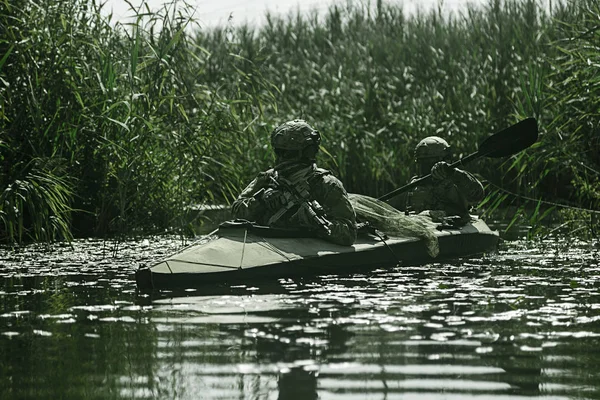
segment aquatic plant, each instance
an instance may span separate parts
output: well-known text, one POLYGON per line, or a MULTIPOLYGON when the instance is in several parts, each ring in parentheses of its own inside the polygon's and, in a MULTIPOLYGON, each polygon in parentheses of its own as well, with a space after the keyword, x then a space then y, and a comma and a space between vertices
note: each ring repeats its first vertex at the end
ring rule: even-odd
POLYGON ((259 111, 252 106, 261 96, 250 97, 245 93, 232 93, 229 99, 223 98, 218 89, 202 84, 203 60, 191 50, 198 50, 186 32, 193 22, 181 6, 169 5, 152 15, 142 8, 135 11, 137 17, 133 22, 114 26, 100 14, 101 8, 93 2, 45 0, 39 2, 1 2, 0 21, 6 34, 1 40, 0 82, 3 86, 0 104, 1 156, 0 184, 5 202, 0 204, 0 236, 11 241, 53 239, 55 231, 65 238, 70 231, 80 235, 130 232, 134 229, 158 230, 181 225, 188 205, 232 196, 236 191, 236 171, 229 172, 228 166, 235 165, 236 159, 230 150, 244 133, 253 130, 259 111), (32 172, 33 160, 50 160, 61 166, 61 174, 46 168, 42 174, 32 172), (29 207, 31 218, 24 218, 23 209, 29 207), (69 211, 73 211, 77 217, 69 220, 69 211), (52 181, 58 185, 40 185, 52 181), (48 229, 55 224, 61 229, 48 229))
POLYGON ((594 1, 577 1, 569 6, 559 3, 554 11, 556 22, 545 30, 547 36, 546 57, 531 65, 529 71, 522 83, 525 101, 515 104, 515 112, 519 117, 534 115, 542 122, 542 135, 540 141, 531 150, 507 161, 502 167, 489 196, 495 203, 491 210, 500 205, 519 205, 512 217, 512 224, 520 218, 526 218, 534 228, 533 233, 554 232, 561 227, 574 234, 594 234, 597 229, 597 217, 600 213, 600 131, 598 125, 598 101, 597 68, 600 63, 600 42, 598 38, 600 9, 594 1), (545 228, 540 222, 556 210, 560 212, 554 214, 558 227, 545 228), (511 180, 512 191, 505 186, 511 180))
POLYGON ((598 210, 598 147, 596 78, 598 47, 595 20, 599 11, 592 0, 558 3, 548 10, 534 0, 490 0, 481 7, 469 6, 462 14, 448 14, 438 9, 406 15, 400 6, 378 1, 374 8, 358 3, 331 7, 327 14, 269 16, 264 27, 226 25, 208 30, 199 29, 184 1, 168 4, 153 14, 145 5, 133 10, 133 21, 119 24, 103 17, 98 2, 43 0, 37 2, 0 0, 0 23, 5 34, 0 40, 0 187, 7 202, 0 203, 0 238, 12 240, 50 240, 55 236, 145 232, 185 228, 192 204, 230 202, 255 175, 274 161, 267 142, 270 130, 286 119, 306 117, 323 134, 323 149, 319 163, 341 177, 349 191, 378 196, 406 183, 413 174, 413 148, 424 135, 442 135, 451 142, 455 159, 474 151, 483 138, 525 117, 536 116, 543 133, 539 144, 503 162, 482 159, 474 168, 487 183, 489 196, 480 207, 489 213, 513 205, 536 224, 550 213, 546 201, 598 210), (22 186, 42 164, 47 181, 59 184, 55 193, 32 183, 25 192, 22 186), (29 201, 37 201, 35 221, 20 214, 29 201))
POLYGON ((50 241, 56 238, 71 240, 72 236, 69 224, 70 206, 73 196, 73 185, 65 174, 63 160, 57 159, 33 159, 26 163, 20 163, 18 172, 14 175, 19 176, 0 193, 0 224, 11 242, 20 242, 27 236, 37 241, 50 241))

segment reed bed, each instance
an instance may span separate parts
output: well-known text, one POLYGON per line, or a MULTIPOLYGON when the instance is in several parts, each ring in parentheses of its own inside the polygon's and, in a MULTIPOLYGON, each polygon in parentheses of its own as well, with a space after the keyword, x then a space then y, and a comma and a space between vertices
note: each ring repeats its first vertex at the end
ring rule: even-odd
POLYGON ((322 132, 324 138, 320 164, 340 176, 349 191, 379 196, 405 183, 414 172, 412 151, 419 139, 435 133, 450 140, 456 158, 474 151, 484 137, 530 115, 539 119, 542 137, 534 147, 502 163, 483 160, 474 168, 490 185, 482 209, 493 211, 513 203, 521 216, 533 204, 532 222, 544 216, 543 200, 597 211, 600 202, 598 144, 598 7, 590 0, 557 3, 548 10, 533 0, 491 0, 481 8, 470 7, 459 15, 447 15, 438 9, 407 16, 400 7, 377 2, 374 8, 359 4, 331 8, 326 15, 269 16, 263 28, 226 26, 204 31, 196 24, 186 3, 176 2, 151 15, 143 6, 132 24, 115 24, 103 16, 95 2, 50 0, 26 1, 0 0, 0 126, 0 237, 8 241, 68 239, 74 235, 132 234, 186 229, 189 206, 200 203, 229 203, 248 181, 274 161, 268 145, 269 130, 286 119, 304 117, 322 132))

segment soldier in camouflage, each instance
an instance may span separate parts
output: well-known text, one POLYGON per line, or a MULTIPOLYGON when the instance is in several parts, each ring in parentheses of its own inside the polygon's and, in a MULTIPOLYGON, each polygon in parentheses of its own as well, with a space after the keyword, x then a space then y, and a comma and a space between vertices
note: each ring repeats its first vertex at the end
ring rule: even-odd
POLYGON ((245 219, 263 225, 277 227, 306 229, 313 232, 316 236, 341 245, 352 245, 356 238, 356 216, 342 183, 328 171, 317 167, 315 161, 321 139, 319 132, 311 127, 306 121, 297 119, 283 124, 275 128, 271 135, 271 143, 276 155, 276 163, 275 167, 259 174, 242 192, 232 206, 233 218, 245 219))
POLYGON ((483 200, 484 192, 482 184, 469 172, 456 168, 452 168, 448 163, 450 156, 450 147, 444 139, 436 136, 430 136, 420 141, 415 149, 415 159, 417 164, 419 176, 431 174, 432 179, 426 183, 415 188, 407 197, 406 210, 418 213, 427 210, 431 210, 431 214, 438 218, 457 217, 455 223, 464 224, 470 220, 469 212, 471 207, 483 200))

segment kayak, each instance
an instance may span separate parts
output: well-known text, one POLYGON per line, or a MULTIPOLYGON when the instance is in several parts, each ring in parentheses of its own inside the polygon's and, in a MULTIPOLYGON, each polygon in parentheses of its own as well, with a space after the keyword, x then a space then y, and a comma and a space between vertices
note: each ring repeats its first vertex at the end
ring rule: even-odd
POLYGON ((430 222, 430 228, 439 245, 439 250, 433 255, 425 240, 417 237, 403 237, 387 236, 373 229, 368 232, 360 233, 352 246, 342 246, 314 237, 309 237, 306 232, 273 228, 253 224, 247 221, 225 221, 219 228, 195 243, 166 258, 142 267, 135 272, 136 282, 140 289, 193 288, 209 284, 232 284, 246 282, 250 280, 364 271, 376 268, 426 264, 460 257, 476 255, 495 250, 499 240, 499 233, 491 230, 483 220, 473 216, 468 224, 460 227, 443 226, 430 222))

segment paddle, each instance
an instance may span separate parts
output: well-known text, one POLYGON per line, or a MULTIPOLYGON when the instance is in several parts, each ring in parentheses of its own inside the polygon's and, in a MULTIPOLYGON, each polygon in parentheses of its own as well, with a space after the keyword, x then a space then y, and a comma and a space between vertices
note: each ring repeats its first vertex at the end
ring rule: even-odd
MULTIPOLYGON (((538 139, 538 130, 536 118, 527 118, 501 131, 494 134, 483 141, 480 145, 478 151, 467 156, 451 164, 452 168, 462 165, 482 157, 495 158, 499 158, 509 156, 517 153, 531 146, 538 139)), ((423 183, 432 177, 428 174, 406 185, 396 189, 378 198, 377 200, 386 201, 423 183)))

